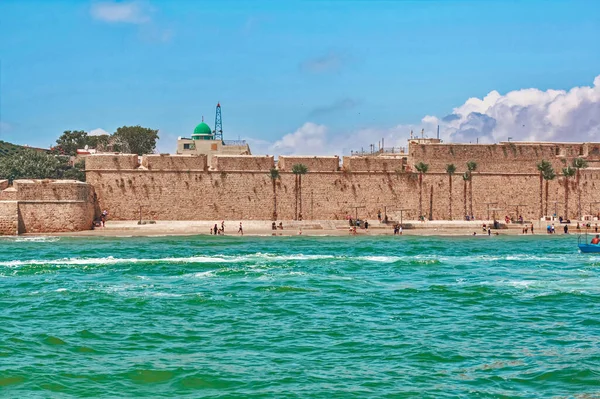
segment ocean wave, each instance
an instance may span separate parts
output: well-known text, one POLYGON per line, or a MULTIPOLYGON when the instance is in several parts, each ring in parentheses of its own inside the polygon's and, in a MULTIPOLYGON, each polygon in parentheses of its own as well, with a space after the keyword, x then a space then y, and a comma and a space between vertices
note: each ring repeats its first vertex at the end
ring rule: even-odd
POLYGON ((0 261, 0 267, 45 266, 43 265, 62 266, 113 265, 121 264, 160 263, 175 264, 180 263, 184 264, 207 263, 239 263, 250 262, 254 263, 300 261, 331 260, 337 260, 382 263, 390 263, 405 262, 415 265, 424 265, 444 263, 458 263, 462 264, 484 262, 516 261, 523 262, 529 261, 533 263, 544 262, 550 263, 563 262, 571 258, 571 255, 559 256, 555 254, 546 256, 535 256, 523 254, 483 255, 442 255, 376 255, 360 256, 321 254, 293 254, 281 255, 257 252, 253 254, 237 255, 225 255, 221 254, 209 255, 200 255, 185 257, 139 258, 117 258, 112 256, 93 258, 83 258, 39 259, 0 261))
POLYGON ((46 242, 50 243, 60 241, 60 237, 52 236, 25 236, 27 237, 19 236, 9 236, 7 237, 1 237, 0 239, 3 240, 15 242, 46 242))
POLYGON ((152 258, 116 258, 111 256, 99 258, 67 258, 47 260, 43 259, 20 260, 6 261, 0 262, 0 267, 45 266, 43 265, 70 266, 131 264, 142 263, 230 263, 249 262, 261 260, 274 261, 295 261, 308 260, 331 259, 336 257, 332 255, 305 255, 301 254, 289 255, 276 255, 256 253, 255 254, 236 256, 226 255, 204 256, 178 257, 152 258))

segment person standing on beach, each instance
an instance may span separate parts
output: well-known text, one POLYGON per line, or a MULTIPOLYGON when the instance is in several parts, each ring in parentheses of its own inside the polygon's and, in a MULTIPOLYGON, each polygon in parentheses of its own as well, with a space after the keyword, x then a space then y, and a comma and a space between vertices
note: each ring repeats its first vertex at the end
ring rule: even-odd
POLYGON ((531 233, 533 236, 534 232, 534 227, 532 223, 531 228, 531 233))
POLYGON ((223 220, 221 223, 221 230, 223 233, 224 235, 224 229, 225 225, 223 220))
POLYGON ((213 229, 214 231, 214 235, 217 235, 218 231, 218 227, 217 224, 215 224, 213 229))
POLYGON ((238 234, 239 234, 243 235, 243 228, 242 223, 241 221, 239 225, 238 234))

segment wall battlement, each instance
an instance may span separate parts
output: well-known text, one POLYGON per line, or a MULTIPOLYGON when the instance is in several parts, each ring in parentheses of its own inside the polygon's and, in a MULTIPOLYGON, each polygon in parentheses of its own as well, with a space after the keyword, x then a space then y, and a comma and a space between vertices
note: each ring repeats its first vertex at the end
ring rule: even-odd
POLYGON ((338 156, 279 156, 278 163, 278 169, 281 171, 290 172, 295 164, 302 164, 306 166, 309 172, 334 172, 339 170, 339 164, 340 160, 338 156))
POLYGON ((404 170, 405 161, 403 158, 381 157, 357 156, 345 156, 343 159, 343 169, 348 172, 388 172, 392 173, 396 172, 400 172, 404 170))
POLYGON ((146 155, 141 157, 141 166, 149 170, 170 170, 175 171, 198 170, 203 171, 207 169, 207 159, 206 155, 166 155, 162 154, 160 155, 146 155))
POLYGON ((213 155, 211 166, 213 170, 220 171, 268 171, 274 167, 274 156, 236 155, 213 155))

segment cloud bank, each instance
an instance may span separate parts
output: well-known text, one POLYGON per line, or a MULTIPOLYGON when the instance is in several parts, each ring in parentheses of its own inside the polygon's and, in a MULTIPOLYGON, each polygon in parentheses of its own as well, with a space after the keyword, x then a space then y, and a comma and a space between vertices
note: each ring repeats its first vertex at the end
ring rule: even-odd
POLYGON ((473 142, 477 139, 481 142, 490 143, 507 140, 511 136, 514 140, 533 141, 591 141, 600 139, 600 75, 594 79, 592 86, 575 87, 568 90, 550 90, 542 91, 534 88, 517 90, 503 95, 494 90, 482 98, 470 98, 463 104, 453 110, 452 114, 440 119, 428 116, 432 122, 439 122, 446 139, 453 142, 473 142))
POLYGON ((594 79, 592 86, 575 87, 568 90, 541 90, 533 88, 516 90, 503 95, 494 90, 482 98, 470 98, 444 117, 425 115, 418 124, 400 124, 384 129, 364 129, 355 131, 333 132, 328 126, 307 122, 295 131, 274 142, 250 140, 251 147, 254 153, 266 153, 278 155, 336 154, 341 155, 349 154, 351 150, 369 149, 371 143, 377 147, 379 139, 384 138, 385 147, 405 147, 411 130, 418 134, 423 128, 429 137, 435 137, 438 124, 440 128, 440 136, 445 142, 466 143, 492 143, 506 140, 510 137, 515 141, 600 141, 600 75, 594 79))

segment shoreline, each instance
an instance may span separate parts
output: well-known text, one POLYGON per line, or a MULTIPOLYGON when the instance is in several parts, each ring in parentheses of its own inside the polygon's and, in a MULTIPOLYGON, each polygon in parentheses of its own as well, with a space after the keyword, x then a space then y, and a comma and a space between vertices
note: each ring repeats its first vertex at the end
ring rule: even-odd
MULTIPOLYGON (((350 227, 347 221, 282 221, 284 230, 272 230, 270 221, 249 221, 242 221, 244 228, 244 235, 237 233, 238 221, 225 221, 225 232, 223 236, 236 237, 249 236, 253 237, 264 236, 306 236, 310 237, 329 236, 343 237, 366 236, 394 236, 392 225, 386 225, 377 221, 369 222, 369 229, 357 228, 357 233, 353 234, 349 231, 350 227)), ((151 224, 145 224, 139 225, 137 221, 112 221, 108 220, 105 227, 100 227, 90 230, 74 232, 28 233, 20 235, 24 237, 45 236, 74 237, 146 237, 169 236, 210 236, 209 231, 214 225, 215 221, 157 221, 151 224)), ((479 237, 488 235, 482 228, 483 224, 489 225, 490 221, 407 221, 402 224, 412 226, 403 230, 403 236, 436 236, 443 237, 468 236, 479 237)), ((529 236, 533 233, 522 234, 524 225, 510 223, 506 229, 491 230, 491 236, 529 236)), ((534 235, 547 235, 545 226, 540 222, 534 222, 534 235)), ((555 223, 556 232, 553 236, 564 236, 562 226, 555 223)), ((577 231, 572 223, 569 227, 569 234, 576 235, 580 232, 585 234, 585 230, 577 231)), ((588 233, 595 234, 593 226, 588 233)), ((525 224, 530 227, 531 223, 525 224)))

